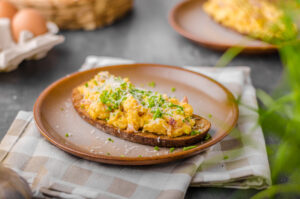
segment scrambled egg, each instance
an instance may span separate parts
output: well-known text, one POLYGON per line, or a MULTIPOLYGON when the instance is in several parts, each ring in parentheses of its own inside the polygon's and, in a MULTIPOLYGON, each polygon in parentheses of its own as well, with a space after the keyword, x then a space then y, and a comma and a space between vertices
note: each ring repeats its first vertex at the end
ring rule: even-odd
POLYGON ((81 101, 81 108, 85 109, 92 119, 106 120, 108 124, 110 124, 120 129, 125 129, 131 132, 150 132, 159 135, 166 135, 170 137, 176 137, 184 135, 193 135, 201 132, 193 130, 196 121, 192 118, 193 110, 192 106, 188 103, 186 98, 180 102, 176 99, 154 92, 135 87, 127 78, 123 79, 112 75, 107 72, 99 72, 94 78, 90 80, 84 85, 78 87, 79 92, 83 95, 83 99, 81 101))
POLYGON ((239 32, 262 40, 269 41, 276 39, 279 40, 287 40, 293 38, 297 34, 297 30, 295 24, 290 24, 292 28, 284 21, 284 14, 282 10, 278 8, 275 4, 269 1, 263 0, 208 0, 203 6, 204 11, 210 15, 215 20, 225 26, 233 29, 239 32))

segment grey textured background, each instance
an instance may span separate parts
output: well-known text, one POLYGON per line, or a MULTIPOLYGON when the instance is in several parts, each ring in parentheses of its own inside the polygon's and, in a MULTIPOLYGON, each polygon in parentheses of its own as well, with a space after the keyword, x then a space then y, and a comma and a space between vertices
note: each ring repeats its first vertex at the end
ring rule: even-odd
MULTIPOLYGON (((63 31, 62 34, 66 36, 66 41, 52 50, 45 59, 37 61, 26 61, 21 64, 18 70, 10 73, 0 73, 0 140, 4 135, 19 110, 31 111, 34 103, 41 91, 51 83, 60 78, 79 69, 87 55, 95 55, 119 57, 131 59, 140 62, 149 62, 173 65, 183 65, 214 66, 222 53, 213 51, 197 45, 178 35, 169 25, 167 19, 168 13, 173 6, 181 0, 136 0, 134 10, 128 16, 111 26, 90 32, 80 31, 63 31)), ((282 68, 279 57, 276 53, 265 55, 240 55, 229 65, 238 66, 250 66, 252 70, 251 76, 255 87, 268 91, 275 87, 281 76, 282 68)), ((186 198, 190 199, 231 198, 247 198, 257 192, 254 190, 241 190, 214 188, 189 188, 186 198)))

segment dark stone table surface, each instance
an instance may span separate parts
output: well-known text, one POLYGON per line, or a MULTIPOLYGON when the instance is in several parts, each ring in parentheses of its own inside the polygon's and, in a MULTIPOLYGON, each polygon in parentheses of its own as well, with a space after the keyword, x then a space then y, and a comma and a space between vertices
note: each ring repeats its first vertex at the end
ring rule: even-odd
MULTIPOLYGON (((119 57, 135 60, 139 62, 149 62, 173 65, 181 65, 212 66, 216 64, 222 53, 211 50, 197 45, 187 40, 176 33, 170 26, 167 19, 168 14, 171 8, 181 0, 136 0, 134 10, 128 16, 111 26, 89 32, 83 31, 62 31, 62 34, 66 37, 66 41, 49 52, 47 57, 38 61, 26 61, 21 64, 17 70, 9 73, 0 73, 0 139, 4 136, 11 123, 19 110, 31 111, 34 103, 41 91, 51 83, 60 78, 79 69, 84 61, 86 56, 93 55, 119 57)), ((229 64, 235 66, 250 66, 252 71, 251 76, 255 87, 265 90, 269 92, 275 87, 281 77, 282 67, 278 53, 264 55, 240 55, 229 64)), ((257 192, 254 190, 241 190, 214 188, 189 188, 186 195, 187 199, 236 198, 247 198, 257 192)))

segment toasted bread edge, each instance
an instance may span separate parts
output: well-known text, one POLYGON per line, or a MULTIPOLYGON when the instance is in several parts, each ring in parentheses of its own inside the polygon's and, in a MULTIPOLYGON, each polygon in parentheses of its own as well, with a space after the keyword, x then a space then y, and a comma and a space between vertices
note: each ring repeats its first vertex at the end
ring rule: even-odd
POLYGON ((203 139, 207 134, 211 126, 210 122, 202 117, 197 115, 192 115, 196 120, 196 125, 200 125, 204 126, 202 129, 202 133, 192 136, 183 136, 172 138, 165 136, 158 135, 151 133, 135 132, 131 132, 124 130, 119 129, 111 125, 106 123, 106 121, 102 120, 95 120, 91 118, 85 110, 81 107, 80 102, 83 97, 79 92, 76 86, 72 92, 72 100, 73 106, 78 114, 86 121, 90 124, 102 131, 111 135, 133 142, 146 145, 164 147, 180 147, 189 146, 198 143, 203 140, 203 139))

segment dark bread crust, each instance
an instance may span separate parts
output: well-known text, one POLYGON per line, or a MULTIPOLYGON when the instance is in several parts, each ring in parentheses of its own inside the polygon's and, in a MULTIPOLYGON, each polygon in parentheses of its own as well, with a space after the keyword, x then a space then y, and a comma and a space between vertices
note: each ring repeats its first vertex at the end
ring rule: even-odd
POLYGON ((109 124, 104 120, 95 120, 91 118, 85 110, 81 108, 80 102, 83 97, 79 92, 77 88, 74 88, 72 94, 72 102, 75 109, 82 118, 92 125, 104 132, 112 135, 129 141, 146 145, 156 146, 163 147, 182 147, 192 145, 197 143, 201 141, 207 134, 209 130, 211 125, 209 121, 197 115, 193 115, 193 118, 196 120, 195 129, 201 129, 202 133, 193 136, 187 135, 189 136, 183 136, 172 138, 167 136, 157 135, 152 133, 136 132, 129 132, 126 130, 122 130, 115 127, 109 124))

